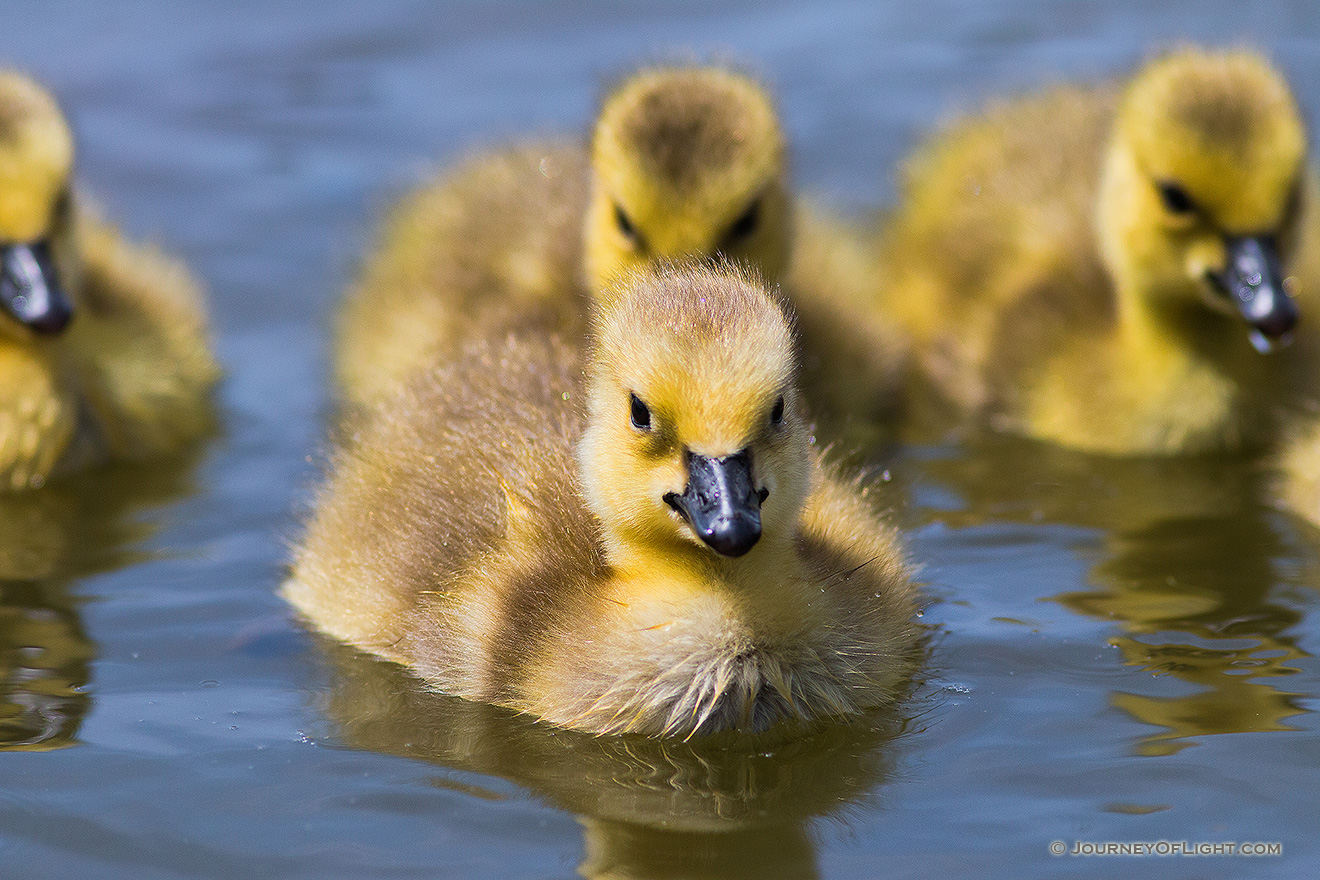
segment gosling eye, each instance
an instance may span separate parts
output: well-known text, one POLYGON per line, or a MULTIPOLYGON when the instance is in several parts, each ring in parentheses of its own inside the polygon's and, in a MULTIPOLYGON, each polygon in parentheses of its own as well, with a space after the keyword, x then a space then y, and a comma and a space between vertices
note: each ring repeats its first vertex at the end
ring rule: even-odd
POLYGON ((772 408, 770 415, 770 422, 772 426, 777 428, 782 426, 785 412, 785 400, 782 394, 776 400, 772 408))
POLYGON ((1196 203, 1180 185, 1174 182, 1162 181, 1155 184, 1164 207, 1172 214, 1179 215, 1188 215, 1197 209, 1196 203))
POLYGON ((620 232, 627 238, 635 244, 640 242, 640 237, 636 228, 622 207, 615 203, 614 210, 616 224, 620 232))
POLYGON ((752 235, 759 227, 761 208, 761 200, 757 199, 734 221, 725 237, 726 244, 733 245, 738 243, 752 235))
POLYGON ((635 393, 630 393, 630 420, 633 427, 639 430, 646 431, 650 431, 652 427, 651 414, 648 407, 640 400, 635 393))

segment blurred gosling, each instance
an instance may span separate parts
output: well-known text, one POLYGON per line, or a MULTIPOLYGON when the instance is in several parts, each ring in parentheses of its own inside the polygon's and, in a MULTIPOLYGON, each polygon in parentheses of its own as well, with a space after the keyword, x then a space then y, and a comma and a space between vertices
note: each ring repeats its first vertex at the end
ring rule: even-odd
POLYGON ((994 106, 935 135, 909 162, 900 205, 883 237, 878 296, 909 334, 925 380, 957 407, 994 427, 1105 455, 1165 455, 1251 448, 1270 443, 1316 362, 1312 344, 1283 348, 1297 321, 1299 299, 1314 300, 1314 279, 1283 279, 1297 246, 1311 189, 1306 163, 1307 139, 1296 104, 1282 76, 1256 53, 1185 48, 1150 62, 1126 86, 1066 87, 994 106))
POLYGON ((28 78, 0 70, 0 488, 14 490, 40 486, 53 476, 106 460, 137 459, 174 450, 212 424, 208 392, 219 374, 210 350, 199 288, 181 264, 151 249, 125 243, 112 228, 81 210, 72 192, 73 138, 55 99, 28 78))
POLYGON ((711 67, 642 69, 625 80, 605 98, 589 145, 528 144, 476 156, 412 194, 394 210, 339 313, 335 365, 343 398, 355 404, 376 400, 422 366, 454 353, 463 340, 532 327, 584 338, 590 300, 608 291, 611 280, 628 270, 662 261, 719 255, 750 267, 788 291, 803 341, 804 376, 814 412, 828 413, 838 421, 872 421, 892 410, 900 377, 898 340, 886 322, 870 318, 873 259, 861 238, 835 219, 795 209, 789 190, 785 143, 771 98, 760 84, 738 73, 711 67))

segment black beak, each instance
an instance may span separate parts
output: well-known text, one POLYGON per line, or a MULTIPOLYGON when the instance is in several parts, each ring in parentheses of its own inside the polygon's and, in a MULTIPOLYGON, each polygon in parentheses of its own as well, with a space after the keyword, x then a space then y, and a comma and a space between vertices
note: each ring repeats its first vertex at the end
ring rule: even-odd
POLYGON ((1259 237, 1229 237, 1227 241, 1227 263, 1223 272, 1211 274, 1212 279, 1229 298, 1249 325, 1269 340, 1277 340, 1287 335, 1297 322, 1298 312, 1295 303, 1284 290, 1279 262, 1271 239, 1259 237))
POLYGON ((687 452, 688 482, 684 494, 669 493, 664 498, 690 525, 695 533, 709 546, 723 556, 736 557, 747 553, 757 542, 761 534, 761 504, 769 494, 767 490, 756 490, 753 485, 751 453, 745 451, 720 458, 711 458, 687 452))
POLYGON ((48 244, 42 241, 31 244, 0 245, 0 306, 16 320, 38 334, 53 335, 60 333, 68 324, 72 317, 72 305, 59 284, 48 244))

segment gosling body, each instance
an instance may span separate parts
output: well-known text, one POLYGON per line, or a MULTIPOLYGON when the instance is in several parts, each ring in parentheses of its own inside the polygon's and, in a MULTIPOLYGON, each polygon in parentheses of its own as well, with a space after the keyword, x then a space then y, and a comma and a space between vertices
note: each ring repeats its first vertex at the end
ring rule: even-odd
POLYGON ((368 404, 397 390, 414 372, 440 359, 452 359, 467 340, 496 338, 506 332, 557 332, 568 338, 585 335, 588 298, 582 279, 582 222, 589 192, 589 170, 586 152, 568 143, 529 144, 475 157, 412 194, 394 208, 338 315, 336 363, 339 384, 346 401, 368 404))
POLYGON ((209 348, 200 290, 182 265, 155 250, 126 242, 106 223, 78 206, 70 185, 74 144, 56 102, 28 78, 0 71, 0 258, 4 263, 0 297, 0 488, 17 489, 39 486, 52 477, 96 462, 141 458, 171 451, 212 424, 208 393, 219 372, 209 348))
POLYGON ((555 724, 597 732, 684 736, 730 729, 759 731, 778 723, 848 715, 898 699, 917 659, 914 595, 895 532, 876 517, 861 489, 820 462, 808 440, 799 397, 792 387, 792 341, 779 307, 746 279, 701 270, 672 271, 631 280, 598 323, 584 384, 581 345, 541 335, 511 335, 470 345, 457 361, 416 375, 397 399, 371 412, 339 453, 283 592, 319 628, 359 647, 408 665, 443 692, 521 709, 555 724))
POLYGON ((660 262, 721 256, 750 266, 789 293, 802 337, 804 383, 814 410, 840 420, 872 421, 894 410, 901 373, 902 348, 884 320, 873 319, 867 280, 873 273, 873 256, 855 231, 818 211, 796 209, 788 191, 785 150, 775 111, 762 87, 743 76, 712 68, 641 70, 607 97, 589 144, 528 144, 474 157, 404 200, 389 217, 339 315, 336 367, 344 400, 360 404, 381 398, 422 365, 454 354, 465 339, 535 327, 584 339, 589 302, 607 293, 611 280, 634 268, 660 262))
POLYGON ((955 407, 990 426, 1102 454, 1157 455, 1257 448, 1273 442, 1282 419, 1297 403, 1314 364, 1313 346, 1284 347, 1297 316, 1316 298, 1309 279, 1282 280, 1309 212, 1304 130, 1286 83, 1264 60, 1248 52, 1218 53, 1187 49, 1153 61, 1125 85, 1066 87, 998 105, 952 125, 909 160, 900 207, 882 234, 878 297, 909 334, 922 381, 955 407), (1255 285, 1245 283, 1252 265, 1260 268, 1255 285))

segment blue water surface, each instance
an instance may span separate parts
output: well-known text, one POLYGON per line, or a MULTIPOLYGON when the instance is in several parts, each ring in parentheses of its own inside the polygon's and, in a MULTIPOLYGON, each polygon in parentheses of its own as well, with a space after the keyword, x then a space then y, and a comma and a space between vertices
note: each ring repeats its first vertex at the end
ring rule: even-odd
POLYGON ((50 540, 26 574, 0 573, 0 646, 43 673, 6 696, 23 703, 30 742, 0 754, 0 875, 31 878, 758 877, 1301 877, 1319 873, 1319 533, 1271 509, 1261 476, 1239 462, 1103 465, 1006 440, 910 447, 891 464, 894 503, 929 587, 930 668, 903 712, 758 753, 603 741, 548 730, 497 711, 419 693, 390 669, 304 632, 275 593, 315 481, 328 404, 326 336, 333 307, 384 206, 431 170, 477 148, 532 134, 586 131, 603 87, 642 61, 729 59, 765 78, 780 99, 800 187, 844 212, 864 218, 893 200, 896 164, 930 126, 989 97, 1059 79, 1118 75, 1159 47, 1183 40, 1259 45, 1286 70, 1310 119, 1320 107, 1320 4, 1305 2, 778 2, 584 3, 230 2, 209 4, 8 0, 0 14, 0 62, 38 75, 67 106, 79 138, 78 176, 85 191, 128 231, 179 252, 208 284, 226 380, 220 393, 225 429, 192 459, 76 479, 51 500, 0 508, 6 532, 35 521, 50 540), (1051 856, 1051 841, 1281 842, 1282 856, 1135 859, 1051 856))

